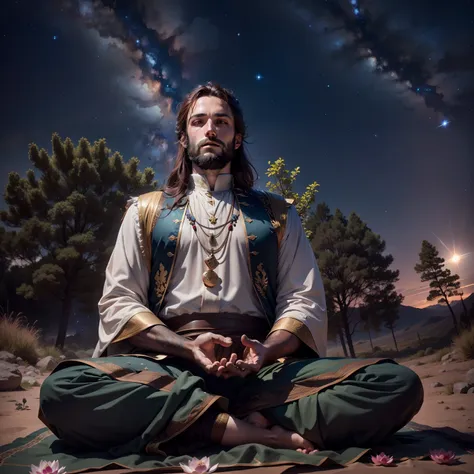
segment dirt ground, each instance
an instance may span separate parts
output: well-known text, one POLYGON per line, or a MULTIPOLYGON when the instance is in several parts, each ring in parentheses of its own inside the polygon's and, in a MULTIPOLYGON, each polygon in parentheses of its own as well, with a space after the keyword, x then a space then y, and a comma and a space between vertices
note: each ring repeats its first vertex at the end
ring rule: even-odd
MULTIPOLYGON (((433 355, 408 361, 404 364, 413 369, 421 377, 425 392, 425 399, 423 407, 413 420, 418 423, 436 427, 448 426, 462 432, 470 432, 474 434, 474 394, 451 394, 450 384, 463 381, 466 373, 469 369, 474 368, 474 361, 467 361, 463 362, 451 361, 445 364, 433 361, 433 355), (442 383, 442 387, 435 388, 431 386, 436 382, 442 383)), ((0 392, 0 445, 6 444, 44 426, 37 417, 40 387, 33 387, 27 390, 8 392, 0 392), (16 410, 15 402, 20 402, 24 397, 27 401, 28 410, 16 410)), ((474 455, 463 457, 460 464, 453 466, 440 466, 430 461, 409 461, 402 463, 397 466, 398 471, 415 468, 417 472, 429 473, 439 472, 474 473, 474 455)), ((354 473, 367 473, 367 469, 382 469, 381 467, 369 466, 356 463, 346 468, 354 473)))

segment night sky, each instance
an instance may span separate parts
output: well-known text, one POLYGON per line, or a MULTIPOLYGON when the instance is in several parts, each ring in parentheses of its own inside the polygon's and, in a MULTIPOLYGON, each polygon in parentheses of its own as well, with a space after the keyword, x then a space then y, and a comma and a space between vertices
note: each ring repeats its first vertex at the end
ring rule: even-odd
POLYGON ((474 1, 390 0, 194 0, 100 1, 6 0, 3 5, 0 31, 2 67, 0 146, 2 152, 0 182, 3 191, 9 171, 25 172, 31 165, 28 159, 28 143, 33 142, 49 150, 53 131, 77 141, 82 135, 91 141, 105 137, 110 148, 121 152, 126 160, 136 155, 144 166, 153 166, 160 182, 165 178, 173 158, 175 110, 183 96, 196 85, 212 79, 233 90, 241 102, 249 130, 248 150, 260 175, 258 187, 265 187, 267 162, 283 156, 289 167, 301 166, 298 191, 314 179, 321 184, 317 199, 348 214, 353 210, 384 239, 400 273, 399 289, 405 296, 404 304, 423 307, 427 291, 414 271, 423 238, 438 246, 442 256, 449 260, 454 252, 463 256, 459 264, 448 265, 461 276, 466 295, 474 291, 474 61, 474 1))

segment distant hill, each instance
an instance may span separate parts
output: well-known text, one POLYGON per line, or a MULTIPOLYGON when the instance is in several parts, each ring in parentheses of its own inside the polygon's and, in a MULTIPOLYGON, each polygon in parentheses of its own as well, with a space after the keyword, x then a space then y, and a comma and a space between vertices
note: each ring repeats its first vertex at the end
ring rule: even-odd
MULTIPOLYGON (((414 329, 421 333, 429 333, 441 331, 444 327, 450 329, 452 326, 452 318, 447 306, 437 304, 421 309, 409 306, 401 305, 399 311, 399 319, 396 324, 395 333, 401 333, 405 332, 409 329, 414 329)), ((368 339, 368 333, 362 329, 360 323, 353 336, 354 342, 368 339)), ((460 301, 454 301, 451 305, 459 322, 459 318, 462 310, 462 306, 460 301)), ((381 330, 376 334, 372 331, 372 337, 375 338, 391 334, 390 330, 381 326, 381 330)), ((464 299, 468 311, 474 303, 474 293, 464 299)), ((351 319, 357 322, 359 318, 358 309, 353 309, 351 319)))

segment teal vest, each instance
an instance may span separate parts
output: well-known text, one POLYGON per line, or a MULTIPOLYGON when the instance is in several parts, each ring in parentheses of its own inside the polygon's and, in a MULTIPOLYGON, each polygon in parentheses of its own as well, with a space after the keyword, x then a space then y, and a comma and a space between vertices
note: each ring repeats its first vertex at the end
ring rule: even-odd
MULTIPOLYGON (((282 202, 283 198, 279 196, 265 192, 253 190, 249 192, 237 194, 241 212, 239 219, 244 218, 248 247, 249 275, 253 283, 254 290, 271 326, 275 319, 275 315, 277 288, 277 277, 279 242, 277 233, 280 223, 273 216, 271 203, 272 199, 282 202)), ((165 195, 162 199, 158 217, 152 231, 151 240, 151 261, 150 282, 148 296, 150 310, 158 315, 163 304, 173 270, 177 253, 183 225, 187 225, 185 214, 187 202, 183 200, 183 206, 171 210, 174 199, 165 195)), ((236 276, 236 285, 238 280, 236 276)))

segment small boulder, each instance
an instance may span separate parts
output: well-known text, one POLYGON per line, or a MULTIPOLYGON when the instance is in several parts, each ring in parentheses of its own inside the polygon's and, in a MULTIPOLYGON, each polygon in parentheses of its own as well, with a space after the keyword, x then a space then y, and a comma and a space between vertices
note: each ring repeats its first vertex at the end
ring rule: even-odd
POLYGON ((40 385, 36 378, 29 376, 23 376, 21 384, 25 383, 28 384, 32 386, 38 386, 40 385))
POLYGON ((450 353, 447 354, 443 356, 442 355, 441 361, 444 362, 448 361, 452 358, 452 354, 450 353))
POLYGON ((439 373, 444 373, 448 371, 445 369, 441 369, 440 368, 439 373))
POLYGON ((466 383, 472 386, 474 386, 474 368, 471 368, 466 374, 465 379, 466 383))
POLYGON ((470 387, 467 392, 469 394, 474 394, 474 387, 470 387))
POLYGON ((19 388, 22 380, 22 376, 18 368, 13 368, 11 371, 7 368, 0 368, 0 391, 10 391, 15 390, 19 388))
POLYGON ((425 348, 424 355, 427 356, 434 354, 434 352, 433 348, 429 347, 426 350, 425 348))
POLYGON ((59 357, 60 360, 65 360, 66 358, 67 357, 63 354, 62 353, 59 357))
POLYGON ((47 356, 43 358, 36 364, 36 367, 41 371, 50 371, 54 369, 57 365, 57 361, 55 360, 53 356, 47 356))
POLYGON ((463 394, 467 393, 469 388, 470 388, 469 385, 464 382, 458 382, 453 385, 453 393, 459 393, 463 394))
POLYGON ((7 351, 0 351, 0 359, 1 361, 10 362, 15 362, 17 358, 16 356, 7 351))
POLYGON ((437 381, 437 382, 432 383, 431 386, 433 388, 443 387, 444 385, 441 383, 437 381))
POLYGON ((20 357, 16 357, 15 362, 18 364, 23 364, 24 362, 22 358, 20 357))

